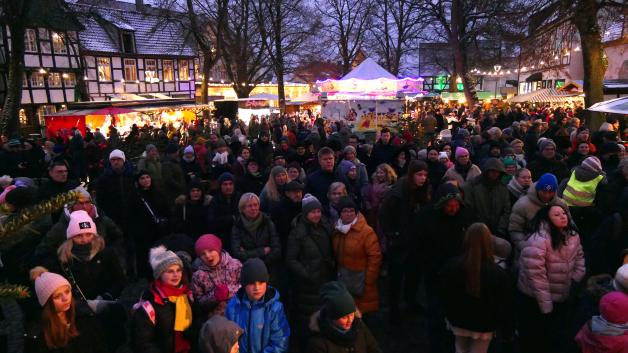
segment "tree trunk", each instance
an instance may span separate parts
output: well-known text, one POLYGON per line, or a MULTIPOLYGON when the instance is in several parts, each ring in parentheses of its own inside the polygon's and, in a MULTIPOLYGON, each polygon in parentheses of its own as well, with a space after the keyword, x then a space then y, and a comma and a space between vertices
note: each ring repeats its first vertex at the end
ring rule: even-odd
MULTIPOLYGON (((203 56, 203 66, 202 75, 203 75, 201 83, 200 94, 200 103, 204 105, 209 104, 208 93, 208 88, 209 80, 211 69, 213 65, 211 54, 206 52, 203 56)), ((203 109, 203 119, 210 119, 210 114, 209 110, 203 109)))
POLYGON ((278 100, 280 111, 283 114, 286 110, 285 85, 284 81, 285 65, 283 46, 283 27, 284 15, 282 12, 282 1, 276 0, 271 4, 274 6, 275 20, 273 24, 274 36, 273 41, 275 48, 275 73, 277 77, 278 91, 278 100))
POLYGON ((7 2, 3 0, 2 4, 9 19, 8 24, 12 39, 11 44, 8 71, 7 94, 5 100, 0 121, 0 133, 9 137, 20 134, 19 127, 19 111, 21 106, 22 92, 22 80, 24 72, 24 37, 28 12, 30 5, 30 0, 25 0, 14 2, 10 0, 7 2))
MULTIPOLYGON (((584 74, 583 85, 585 96, 585 107, 589 107, 594 104, 604 100, 603 91, 603 83, 604 77, 607 67, 607 62, 604 56, 604 48, 602 42, 600 30, 597 21, 599 9, 599 3, 595 0, 580 0, 578 3, 574 12, 573 19, 574 24, 578 30, 581 41, 584 74)), ((604 121, 604 117, 602 113, 593 112, 587 111, 589 117, 588 124, 592 131, 597 131, 599 127, 604 121)))
MULTIPOLYGON (((462 0, 452 0, 451 11, 451 32, 449 36, 449 43, 452 49, 454 58, 454 73, 452 76, 452 80, 454 75, 461 78, 463 82, 463 87, 467 105, 471 107, 475 104, 475 97, 469 86, 470 83, 467 77, 465 56, 466 52, 463 41, 461 40, 465 25, 464 21, 462 0)), ((452 81, 455 89, 456 84, 456 80, 452 81)))

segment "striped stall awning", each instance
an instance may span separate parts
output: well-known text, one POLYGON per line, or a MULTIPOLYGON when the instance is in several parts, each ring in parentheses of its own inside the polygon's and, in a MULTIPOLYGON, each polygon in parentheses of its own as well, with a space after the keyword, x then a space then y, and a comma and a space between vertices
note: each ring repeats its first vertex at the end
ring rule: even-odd
POLYGON ((512 97, 510 100, 511 103, 521 103, 525 102, 534 103, 559 103, 571 101, 582 93, 577 93, 561 91, 553 88, 546 88, 523 94, 512 97))

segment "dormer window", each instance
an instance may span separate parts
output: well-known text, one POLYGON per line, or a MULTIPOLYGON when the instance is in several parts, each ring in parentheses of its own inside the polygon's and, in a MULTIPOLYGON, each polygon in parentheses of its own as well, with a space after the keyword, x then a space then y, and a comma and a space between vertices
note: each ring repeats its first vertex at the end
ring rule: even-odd
POLYGON ((131 31, 123 31, 125 30, 119 32, 121 32, 121 46, 122 52, 127 53, 134 53, 136 52, 135 43, 134 33, 131 31))

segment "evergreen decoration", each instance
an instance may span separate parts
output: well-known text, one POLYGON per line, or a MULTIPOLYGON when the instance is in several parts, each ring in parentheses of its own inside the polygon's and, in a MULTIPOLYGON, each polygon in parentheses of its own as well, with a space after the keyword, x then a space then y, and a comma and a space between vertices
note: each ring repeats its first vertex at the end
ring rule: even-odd
POLYGON ((69 192, 58 195, 48 200, 43 201, 36 205, 20 211, 15 217, 11 217, 6 223, 0 225, 0 241, 4 242, 5 240, 13 235, 23 227, 28 224, 42 217, 55 212, 60 209, 66 204, 77 200, 80 194, 76 191, 69 191, 69 192))
POLYGON ((30 297, 29 289, 25 286, 6 283, 0 283, 0 300, 5 299, 21 299, 25 298, 30 297))

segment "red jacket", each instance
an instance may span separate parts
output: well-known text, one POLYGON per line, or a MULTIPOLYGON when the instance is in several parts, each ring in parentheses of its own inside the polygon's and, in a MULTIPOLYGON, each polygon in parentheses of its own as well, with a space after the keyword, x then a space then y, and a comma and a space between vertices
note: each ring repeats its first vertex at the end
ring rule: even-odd
POLYGON ((613 336, 597 334, 592 332, 590 326, 591 322, 589 321, 582 327, 576 336, 575 339, 581 349, 582 353, 628 353, 628 334, 624 334, 623 336, 613 336))

